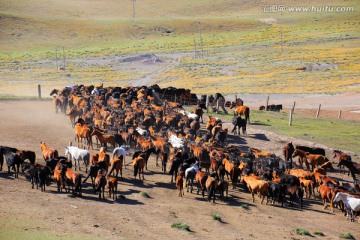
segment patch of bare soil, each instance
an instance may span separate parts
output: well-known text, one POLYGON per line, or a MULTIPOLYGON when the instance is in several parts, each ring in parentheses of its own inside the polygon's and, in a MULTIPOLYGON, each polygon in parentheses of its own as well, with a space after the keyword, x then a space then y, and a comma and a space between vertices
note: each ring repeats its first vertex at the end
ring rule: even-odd
MULTIPOLYGON (((254 204, 251 200, 251 196, 241 183, 235 190, 230 189, 228 201, 223 203, 217 200, 215 204, 196 194, 196 190, 192 193, 185 192, 185 196, 180 199, 174 183, 170 183, 170 176, 161 172, 161 167, 155 166, 155 161, 152 157, 143 182, 134 180, 132 165, 124 170, 124 178, 120 182, 119 193, 125 197, 114 201, 109 199, 99 200, 89 183, 85 184, 83 197, 70 198, 68 193, 58 193, 54 183, 47 187, 46 192, 31 188, 30 182, 22 175, 17 179, 6 173, 6 166, 0 174, 0 234, 0 238, 9 239, 23 239, 29 236, 48 236, 43 239, 67 239, 71 236, 76 239, 87 237, 91 239, 198 239, 292 239, 309 238, 296 235, 296 228, 303 227, 311 232, 320 231, 326 235, 325 239, 337 239, 340 233, 349 232, 359 239, 358 224, 345 219, 338 209, 334 213, 324 209, 319 199, 305 200, 304 209, 300 210, 297 204, 293 208, 286 204, 281 208, 278 203, 274 205, 260 205, 260 200, 257 196, 254 204), (182 222, 190 226, 191 232, 171 228, 171 223, 182 222), (222 222, 213 220, 211 214, 220 214, 222 222), (139 193, 148 192, 149 198, 145 198, 139 193), (248 210, 241 206, 245 204, 249 206, 248 210)), ((57 148, 62 155, 64 148, 74 137, 73 130, 67 117, 61 114, 56 114, 51 101, 0 101, 0 144, 35 151, 38 163, 43 163, 39 143, 44 140, 50 147, 57 148)), ((249 136, 242 138, 230 136, 230 140, 246 148, 250 146, 278 153, 289 139, 269 133, 250 129, 249 136)), ((332 173, 329 175, 345 179, 345 174, 332 173)), ((130 164, 130 156, 125 161, 130 164)), ((98 148, 91 151, 97 152, 98 148)))

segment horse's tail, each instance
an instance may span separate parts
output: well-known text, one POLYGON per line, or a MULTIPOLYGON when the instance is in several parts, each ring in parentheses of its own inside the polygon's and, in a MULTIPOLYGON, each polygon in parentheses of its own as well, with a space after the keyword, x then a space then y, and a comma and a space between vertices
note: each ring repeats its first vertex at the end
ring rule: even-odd
POLYGON ((54 158, 58 158, 58 151, 56 149, 54 152, 54 158))
POLYGON ((81 192, 81 180, 82 176, 80 175, 78 175, 77 179, 76 177, 75 186, 75 191, 77 192, 81 192))
POLYGON ((250 122, 250 108, 247 107, 245 110, 245 115, 244 113, 245 117, 245 118, 248 122, 249 124, 250 122))
POLYGON ((90 153, 87 153, 83 158, 83 160, 85 164, 86 167, 88 167, 90 163, 90 153))
POLYGON ((137 174, 139 169, 139 168, 137 161, 134 165, 134 176, 135 178, 137 174))
POLYGON ((171 175, 173 175, 175 170, 174 165, 175 164, 171 164, 171 165, 169 173, 171 175))
POLYGON ((115 168, 115 164, 113 163, 110 170, 107 175, 108 176, 110 176, 112 172, 113 172, 115 168))
POLYGON ((212 197, 214 193, 215 195, 215 182, 213 179, 208 189, 208 198, 207 196, 208 201, 211 201, 211 195, 212 197))

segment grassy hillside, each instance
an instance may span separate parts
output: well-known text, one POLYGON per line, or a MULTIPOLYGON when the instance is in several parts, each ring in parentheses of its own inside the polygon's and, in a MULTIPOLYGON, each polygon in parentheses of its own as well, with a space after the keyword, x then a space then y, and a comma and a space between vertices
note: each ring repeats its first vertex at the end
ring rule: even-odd
POLYGON ((353 6, 353 12, 289 12, 288 7, 300 5, 297 1, 287 1, 285 12, 262 12, 271 5, 282 5, 284 1, 234 1, 216 0, 182 1, 144 0, 135 2, 136 20, 132 19, 132 1, 98 0, 64 1, 46 0, 27 1, 23 0, 0 1, 0 76, 3 81, 1 87, 10 89, 5 93, 14 94, 12 81, 28 86, 35 81, 50 81, 54 84, 62 85, 67 81, 65 74, 54 71, 55 50, 65 47, 67 59, 71 59, 66 73, 76 77, 77 82, 105 81, 110 84, 114 82, 130 84, 137 79, 151 74, 152 82, 156 82, 163 86, 172 85, 180 87, 189 87, 198 93, 221 91, 225 93, 250 92, 282 92, 287 93, 360 91, 359 79, 360 31, 359 12, 360 4, 357 0, 341 1, 302 1, 300 6, 353 6), (119 68, 116 63, 106 64, 91 63, 77 60, 92 57, 117 57, 140 53, 166 53, 163 69, 151 69, 135 66, 131 69, 119 68), (316 63, 333 63, 338 67, 333 70, 311 71, 304 72, 295 69, 316 63), (193 59, 194 36, 200 51, 199 36, 200 22, 203 40, 204 59, 193 59), (280 47, 280 29, 282 30, 283 51, 280 47), (179 63, 167 67, 173 60, 179 63), (188 53, 180 57, 173 54, 188 53))

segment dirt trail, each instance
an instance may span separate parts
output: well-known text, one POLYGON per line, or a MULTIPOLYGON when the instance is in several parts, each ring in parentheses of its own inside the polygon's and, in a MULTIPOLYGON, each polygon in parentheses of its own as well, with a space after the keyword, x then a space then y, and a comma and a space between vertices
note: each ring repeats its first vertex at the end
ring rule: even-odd
MULTIPOLYGON (((310 239, 310 237, 296 236, 295 229, 302 226, 311 232, 320 231, 326 235, 325 239, 337 239, 340 233, 349 232, 359 239, 358 223, 352 223, 344 218, 338 210, 334 213, 328 210, 324 210, 319 200, 305 200, 304 210, 286 205, 283 209, 277 203, 273 206, 260 205, 259 197, 254 204, 250 201, 250 195, 242 186, 229 192, 229 202, 210 203, 195 193, 186 193, 182 199, 178 197, 174 184, 170 182, 170 176, 160 173, 161 168, 155 166, 155 161, 151 157, 149 167, 145 175, 145 181, 141 183, 133 179, 131 165, 124 172, 124 179, 120 183, 120 193, 127 198, 114 201, 108 199, 100 201, 89 183, 84 185, 84 197, 71 198, 67 193, 57 193, 53 182, 43 193, 36 189, 31 189, 31 184, 22 175, 16 180, 3 171, 0 174, 0 239, 106 239, 246 239, 310 239), (191 232, 182 231, 171 228, 171 223, 184 222, 190 226, 191 232), (211 214, 220 214, 223 222, 212 220, 211 214), (147 192, 151 198, 141 197, 141 191, 147 192), (248 204, 249 210, 242 208, 242 204, 248 204)), ((49 101, 0 101, 0 144, 35 151, 37 155, 38 162, 42 163, 39 142, 44 141, 63 154, 64 148, 74 136, 69 119, 61 114, 55 114, 53 104, 49 101)), ((242 146, 252 146, 271 151, 279 151, 287 139, 277 139, 267 132, 255 138, 255 132, 250 132, 249 137, 237 139, 242 146)), ((337 178, 345 175, 335 174, 337 178)), ((130 162, 130 157, 125 161, 130 162)))

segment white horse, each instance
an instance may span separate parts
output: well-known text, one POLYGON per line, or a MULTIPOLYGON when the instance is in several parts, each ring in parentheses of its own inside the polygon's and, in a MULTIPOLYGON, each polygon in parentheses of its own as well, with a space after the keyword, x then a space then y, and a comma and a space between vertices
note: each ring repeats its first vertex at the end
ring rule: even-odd
POLYGON ((351 222, 353 222, 355 221, 354 212, 359 212, 360 210, 360 199, 358 198, 353 197, 352 195, 339 192, 338 192, 335 197, 333 201, 334 203, 341 201, 345 203, 345 206, 347 210, 347 215, 350 216, 351 220, 351 222))
POLYGON ((80 157, 84 162, 85 168, 87 174, 87 167, 89 164, 90 156, 90 152, 87 150, 81 149, 77 147, 71 146, 67 146, 69 147, 65 147, 65 156, 67 156, 71 161, 73 158, 74 162, 75 168, 76 171, 76 160, 78 163, 79 169, 80 171, 80 157))
POLYGON ((126 147, 120 146, 122 147, 118 147, 113 150, 113 154, 112 159, 121 155, 123 156, 123 164, 126 169, 125 159, 126 155, 126 147))
POLYGON ((193 182, 196 175, 199 169, 198 165, 198 161, 197 163, 196 161, 194 165, 190 167, 185 170, 185 181, 187 189, 187 192, 189 192, 189 188, 190 186, 190 191, 192 194, 193 188, 193 182))

